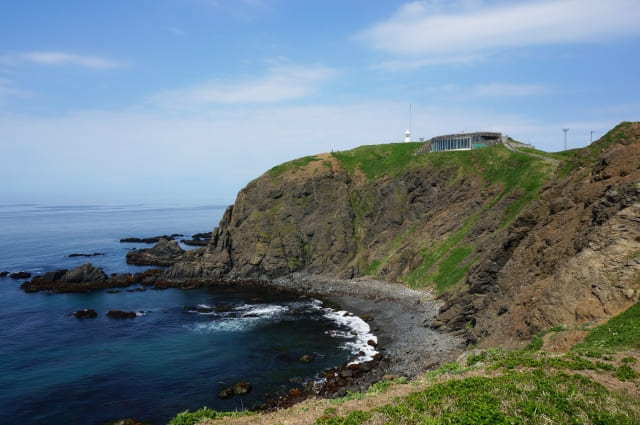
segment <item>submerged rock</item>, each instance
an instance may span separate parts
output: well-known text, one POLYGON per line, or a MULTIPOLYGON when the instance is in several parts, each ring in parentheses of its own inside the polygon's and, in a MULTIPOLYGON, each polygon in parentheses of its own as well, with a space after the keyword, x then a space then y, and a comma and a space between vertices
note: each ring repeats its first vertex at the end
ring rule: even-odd
POLYGON ((218 393, 217 397, 221 399, 227 399, 232 397, 235 395, 245 395, 251 392, 252 388, 251 384, 247 382, 239 382, 231 387, 225 388, 218 393))
POLYGON ((31 277, 31 273, 22 271, 18 271, 20 272, 17 272, 10 274, 10 278, 15 279, 27 279, 31 277))
POLYGON ((103 256, 106 254, 97 252, 95 253, 87 254, 79 253, 75 253, 69 254, 68 258, 81 257, 88 257, 103 256))
POLYGON ((3 271, 1 272, 0 273, 0 277, 5 277, 9 275, 9 272, 7 271, 3 271))
POLYGON ((121 243, 146 243, 150 244, 159 242, 162 239, 168 240, 172 240, 176 237, 181 237, 185 235, 179 234, 173 234, 171 235, 166 235, 150 237, 145 238, 129 237, 121 239, 120 240, 121 243))
POLYGON ((313 360, 313 356, 306 354, 304 355, 302 355, 299 359, 300 362, 304 363, 308 363, 312 361, 313 360))

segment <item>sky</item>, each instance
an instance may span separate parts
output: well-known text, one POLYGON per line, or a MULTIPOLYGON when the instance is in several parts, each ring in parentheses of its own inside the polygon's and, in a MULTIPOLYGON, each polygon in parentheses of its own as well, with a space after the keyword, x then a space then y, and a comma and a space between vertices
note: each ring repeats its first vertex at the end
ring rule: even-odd
POLYGON ((23 203, 75 204, 152 202, 230 204, 243 186, 277 164, 303 156, 366 145, 401 141, 405 130, 411 128, 413 140, 464 131, 498 131, 547 151, 563 150, 565 127, 569 149, 585 146, 622 121, 640 121, 640 0, 453 0, 402 1, 388 0, 63 0, 0 0, 0 204, 23 203))

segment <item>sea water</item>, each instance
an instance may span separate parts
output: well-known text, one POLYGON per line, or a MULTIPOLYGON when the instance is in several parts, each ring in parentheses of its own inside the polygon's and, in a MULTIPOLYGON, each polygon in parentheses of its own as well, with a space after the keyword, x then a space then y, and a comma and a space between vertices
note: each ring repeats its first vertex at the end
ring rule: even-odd
MULTIPOLYGON (((180 411, 206 406, 220 410, 248 409, 318 376, 325 369, 356 359, 359 351, 368 348, 369 328, 363 321, 323 307, 318 300, 273 292, 263 288, 213 288, 189 290, 173 289, 110 293, 106 290, 85 294, 24 293, 19 287, 21 282, 5 277, 0 279, 0 423, 59 424, 102 424, 115 419, 131 417, 154 424, 163 424, 180 411), (216 398, 219 391, 240 381, 252 383, 251 393, 226 400, 216 398), (105 314, 112 309, 137 312, 135 319, 110 319, 105 314), (85 308, 95 308, 99 317, 92 319, 76 319, 72 313, 85 308), (302 355, 311 355, 313 360, 307 363, 299 361, 302 355)), ((224 212, 223 206, 196 206, 98 205, 78 206, 0 205, 0 270, 12 272, 22 270, 35 274, 62 268, 70 269, 88 261, 110 273, 133 272, 145 269, 125 264, 125 255, 129 249, 147 247, 151 245, 120 243, 123 237, 145 237, 177 233, 186 235, 211 231, 224 212), (89 258, 68 256, 73 253, 102 255, 89 258)))

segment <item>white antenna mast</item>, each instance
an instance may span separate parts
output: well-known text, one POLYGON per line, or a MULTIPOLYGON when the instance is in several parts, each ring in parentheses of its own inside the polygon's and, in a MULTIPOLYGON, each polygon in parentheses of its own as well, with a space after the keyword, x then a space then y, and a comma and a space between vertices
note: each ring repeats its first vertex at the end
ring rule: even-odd
POLYGON ((569 128, 563 128, 562 130, 564 133, 564 149, 566 152, 567 148, 567 133, 569 130, 569 128))

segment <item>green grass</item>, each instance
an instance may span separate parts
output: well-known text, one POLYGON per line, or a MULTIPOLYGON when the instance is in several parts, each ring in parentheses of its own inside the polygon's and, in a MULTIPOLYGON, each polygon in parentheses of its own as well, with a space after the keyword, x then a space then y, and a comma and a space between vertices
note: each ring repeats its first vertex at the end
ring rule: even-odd
POLYGON ((453 249, 447 258, 442 261, 438 266, 438 274, 434 278, 436 293, 441 294, 453 287, 462 280, 471 264, 471 262, 463 266, 461 264, 473 251, 472 247, 461 246, 453 249))
POLYGON ((582 374, 586 370, 615 376, 621 381, 637 379, 637 374, 633 368, 624 364, 616 369, 611 363, 598 360, 594 362, 577 354, 555 355, 529 349, 514 351, 492 349, 470 357, 467 366, 456 364, 446 364, 426 374, 424 380, 428 387, 396 400, 392 403, 366 411, 357 411, 343 417, 337 416, 335 410, 325 411, 325 416, 317 421, 316 425, 339 424, 357 425, 372 423, 390 425, 435 424, 606 424, 640 424, 640 401, 630 396, 613 392, 582 374), (475 370, 481 362, 484 366, 484 376, 462 375, 456 378, 452 377, 475 370))
POLYGON ((319 419, 315 424, 322 425, 346 424, 355 425, 368 423, 375 417, 374 423, 393 425, 432 424, 623 424, 638 424, 638 403, 609 391, 603 386, 583 376, 560 371, 547 371, 537 369, 523 372, 508 372, 496 377, 477 376, 435 383, 425 390, 415 392, 394 402, 369 411, 355 411, 344 417, 333 416, 319 419))
POLYGON ((220 412, 204 407, 192 412, 188 410, 180 413, 171 419, 168 425, 194 425, 207 419, 211 419, 232 418, 256 414, 248 411, 220 412))
POLYGON ((311 162, 316 161, 320 161, 321 159, 315 156, 307 156, 301 158, 286 162, 270 169, 267 174, 272 177, 277 177, 283 174, 288 171, 295 171, 307 165, 311 162))
POLYGON ((640 348, 640 303, 637 303, 619 315, 611 319, 606 323, 599 326, 592 330, 585 338, 583 342, 573 347, 573 351, 584 352, 588 351, 603 352, 612 352, 632 348, 640 348))
MULTIPOLYGON (((424 259, 421 265, 416 268, 413 272, 403 279, 407 283, 413 288, 420 288, 430 284, 434 283, 434 275, 430 273, 431 268, 451 250, 462 241, 468 232, 471 226, 476 222, 478 217, 475 216, 470 219, 462 226, 445 240, 429 248, 423 250, 422 254, 424 259)), ((455 270, 450 270, 444 267, 438 270, 438 274, 455 273, 455 270)))
POLYGON ((369 145, 359 147, 348 151, 340 152, 333 152, 332 154, 340 163, 343 168, 353 174, 358 167, 370 181, 385 175, 395 176, 409 165, 414 162, 416 157, 413 155, 424 143, 395 143, 393 144, 369 145))
POLYGON ((579 149, 570 149, 565 151, 553 152, 548 152, 535 149, 531 148, 521 147, 516 147, 517 150, 523 152, 536 154, 544 157, 561 161, 573 158, 578 150, 579 149))

